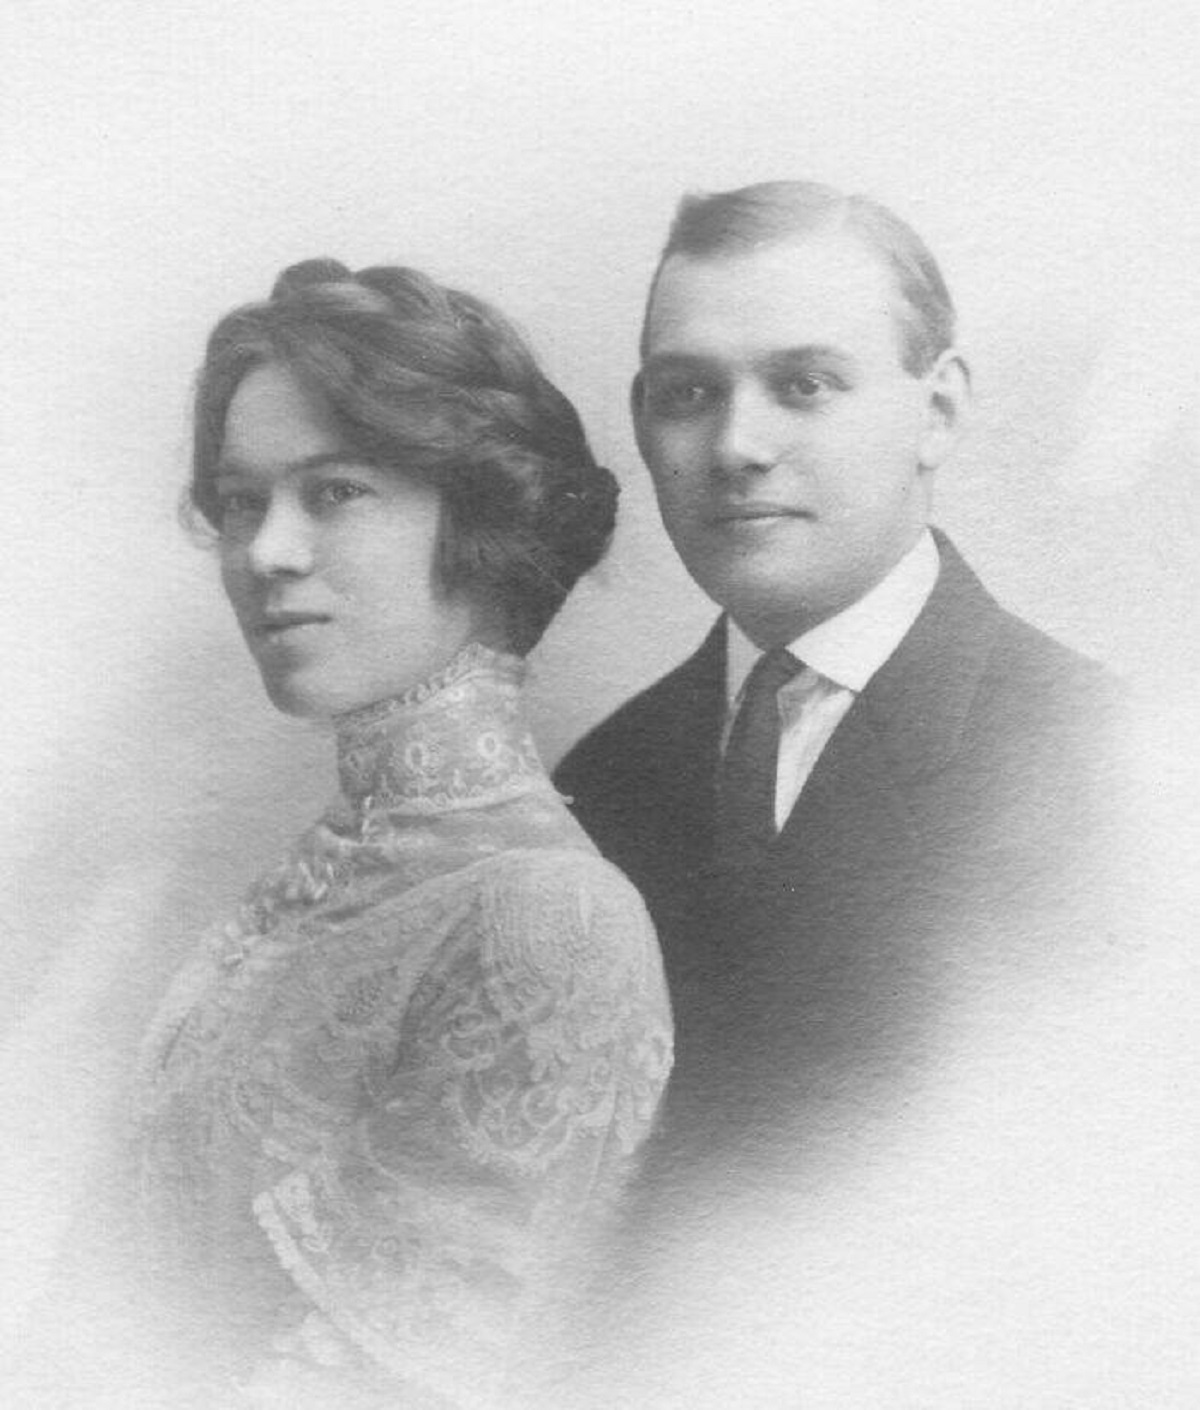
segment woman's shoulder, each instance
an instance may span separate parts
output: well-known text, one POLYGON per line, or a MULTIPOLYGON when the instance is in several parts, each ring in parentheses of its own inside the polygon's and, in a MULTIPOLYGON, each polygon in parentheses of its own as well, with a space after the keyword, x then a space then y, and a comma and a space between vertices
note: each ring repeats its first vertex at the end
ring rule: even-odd
POLYGON ((634 972, 661 977, 661 963, 654 929, 641 896, 625 876, 592 849, 567 847, 533 848, 504 854, 480 876, 477 909, 480 943, 491 965, 504 970, 520 969, 568 977, 577 985, 589 976, 598 982, 634 972))
POLYGON ((624 895, 627 901, 640 902, 641 897, 623 872, 603 857, 588 838, 584 837, 578 842, 572 837, 549 844, 514 848, 498 855, 496 860, 515 882, 522 878, 542 884, 553 878, 560 887, 572 889, 581 887, 607 895, 624 895))
POLYGON ((644 901, 632 882, 589 844, 585 846, 532 847, 507 852, 496 858, 495 864, 481 878, 481 892, 487 901, 519 905, 522 901, 565 909, 582 923, 613 918, 651 925, 644 901))

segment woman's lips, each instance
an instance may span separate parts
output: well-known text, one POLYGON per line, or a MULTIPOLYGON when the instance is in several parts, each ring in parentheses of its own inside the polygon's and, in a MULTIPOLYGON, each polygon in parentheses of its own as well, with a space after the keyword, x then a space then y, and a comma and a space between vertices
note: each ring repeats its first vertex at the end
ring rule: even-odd
POLYGON ((254 635, 264 639, 276 639, 296 629, 329 623, 330 618, 324 614, 291 612, 269 614, 260 619, 254 628, 254 635))

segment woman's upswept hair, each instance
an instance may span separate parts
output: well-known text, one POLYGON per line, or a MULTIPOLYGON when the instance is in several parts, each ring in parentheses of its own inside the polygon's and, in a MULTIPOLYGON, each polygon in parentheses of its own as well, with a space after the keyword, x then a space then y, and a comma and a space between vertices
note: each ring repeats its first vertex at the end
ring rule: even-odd
POLYGON ((810 236, 843 232, 855 235, 892 275, 904 304, 899 313, 902 364, 913 376, 921 376, 954 343, 956 318, 952 298, 933 254, 911 227, 883 205, 866 196, 845 194, 822 183, 794 180, 761 183, 726 192, 688 195, 680 202, 654 280, 667 260, 676 254, 696 258, 731 257, 810 236))
POLYGON ((510 648, 523 654, 535 644, 578 578, 600 559, 613 533, 618 487, 610 472, 596 463, 573 405, 540 371, 524 339, 497 311, 478 298, 443 286, 411 268, 377 267, 354 273, 336 261, 316 258, 291 266, 279 276, 268 300, 236 309, 219 322, 210 337, 196 388, 190 502, 210 524, 220 528, 214 478, 222 448, 228 407, 242 379, 254 367, 272 362, 286 368, 330 413, 349 449, 371 463, 412 475, 438 489, 442 502, 442 528, 436 565, 442 589, 503 609, 510 648))

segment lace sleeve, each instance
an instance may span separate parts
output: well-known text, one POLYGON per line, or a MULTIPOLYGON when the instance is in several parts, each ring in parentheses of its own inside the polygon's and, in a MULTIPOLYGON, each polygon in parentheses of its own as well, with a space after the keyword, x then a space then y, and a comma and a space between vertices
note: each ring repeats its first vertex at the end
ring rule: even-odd
POLYGON ((587 853, 524 853, 489 871, 466 918, 457 926, 414 991, 389 1045, 376 1045, 365 1062, 362 1115, 334 1143, 258 1197, 255 1212, 293 1278, 336 1327, 382 1368, 464 1406, 498 1404, 527 1327, 545 1305, 565 1263, 583 1254, 579 1243, 597 1235, 650 1123, 671 1062, 670 1020, 657 949, 642 903, 621 876, 587 853))

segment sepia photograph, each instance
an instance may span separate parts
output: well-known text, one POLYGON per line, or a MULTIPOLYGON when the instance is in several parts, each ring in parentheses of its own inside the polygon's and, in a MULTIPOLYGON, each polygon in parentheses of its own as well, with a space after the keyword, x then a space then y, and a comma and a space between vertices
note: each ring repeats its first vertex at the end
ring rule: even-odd
POLYGON ((389 3, 16 0, 0 18, 7 286, 0 850, 0 1403, 27 1410, 1190 1410, 1200 1403, 1200 969, 1200 236, 1198 15, 1186 4, 836 0, 389 3))

